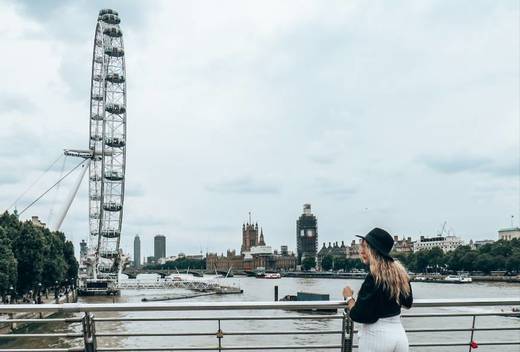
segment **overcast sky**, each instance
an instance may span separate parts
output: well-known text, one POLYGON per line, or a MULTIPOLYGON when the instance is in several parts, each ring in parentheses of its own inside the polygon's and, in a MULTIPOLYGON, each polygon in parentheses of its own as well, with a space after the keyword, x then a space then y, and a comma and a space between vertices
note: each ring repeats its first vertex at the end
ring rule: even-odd
MULTIPOLYGON (((520 93, 519 50, 520 16, 519 1, 255 1, 0 1, 0 209, 8 208, 66 148, 88 148, 90 70, 94 31, 99 8, 110 6, 119 11, 122 20, 127 64, 128 116, 127 174, 122 247, 131 254, 134 234, 141 235, 142 255, 152 255, 154 234, 167 236, 167 255, 240 249, 241 227, 250 210, 264 231, 266 242, 274 247, 286 244, 295 249, 295 222, 307 202, 318 217, 319 241, 351 241, 355 234, 363 234, 376 225, 405 236, 436 235, 447 220, 447 229, 465 239, 497 239, 497 230, 520 219, 520 93)), ((76 245, 88 234, 88 185, 86 178, 62 228, 76 245)), ((75 173, 21 217, 37 215, 52 225, 76 177, 75 173)), ((77 160, 60 161, 16 203, 20 211, 75 164, 77 160)))

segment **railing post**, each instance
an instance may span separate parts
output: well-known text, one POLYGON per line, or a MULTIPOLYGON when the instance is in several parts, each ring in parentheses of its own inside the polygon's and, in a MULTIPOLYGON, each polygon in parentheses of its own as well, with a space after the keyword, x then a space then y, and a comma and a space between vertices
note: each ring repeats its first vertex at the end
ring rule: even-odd
POLYGON ((475 327, 476 317, 477 316, 473 315, 472 323, 471 334, 469 344, 469 352, 473 351, 472 350, 472 344, 474 335, 475 327))
POLYGON ((221 329, 221 321, 222 320, 218 319, 218 328, 216 336, 218 340, 218 351, 222 351, 222 339, 224 336, 224 334, 222 330, 221 329))
POLYGON ((353 339, 354 325, 353 321, 350 318, 349 313, 345 311, 343 314, 342 327, 342 352, 352 352, 353 339))
POLYGON ((83 334, 84 342, 84 352, 97 352, 97 343, 96 339, 95 330, 94 314, 86 312, 82 320, 83 334))

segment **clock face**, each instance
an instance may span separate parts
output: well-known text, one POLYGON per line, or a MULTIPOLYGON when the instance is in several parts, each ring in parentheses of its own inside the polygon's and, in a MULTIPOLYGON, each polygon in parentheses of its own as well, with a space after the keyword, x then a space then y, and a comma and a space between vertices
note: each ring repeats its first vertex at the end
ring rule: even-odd
POLYGON ((302 229, 300 232, 300 236, 303 237, 305 236, 305 230, 302 229))
POLYGON ((314 233, 313 230, 309 229, 307 231, 307 236, 309 237, 313 237, 314 233))

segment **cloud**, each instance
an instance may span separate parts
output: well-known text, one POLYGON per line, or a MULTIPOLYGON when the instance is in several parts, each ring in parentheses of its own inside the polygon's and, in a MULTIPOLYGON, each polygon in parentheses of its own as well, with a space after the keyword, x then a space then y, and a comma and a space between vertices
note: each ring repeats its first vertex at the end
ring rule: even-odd
POLYGON ((128 197, 143 197, 145 194, 145 189, 143 185, 138 183, 133 182, 128 185, 129 186, 125 188, 125 196, 128 197))
POLYGON ((447 174, 470 173, 477 173, 486 174, 499 177, 520 177, 520 152, 516 157, 510 154, 505 157, 501 156, 494 159, 486 157, 473 156, 469 155, 435 156, 430 156, 419 158, 420 161, 430 168, 438 172, 447 174))
POLYGON ((279 194, 280 190, 277 186, 267 183, 256 180, 250 177, 241 177, 230 180, 221 182, 206 186, 206 190, 213 193, 230 194, 275 194, 279 194))
POLYGON ((319 178, 315 180, 315 186, 319 193, 327 197, 331 197, 340 200, 351 199, 353 195, 357 193, 359 188, 357 185, 353 184, 348 185, 343 182, 335 180, 328 178, 319 178))
POLYGON ((9 92, 6 92, 0 96, 0 113, 30 113, 35 111, 36 109, 35 105, 31 102, 30 98, 19 95, 9 94, 9 92))
POLYGON ((422 162, 426 165, 432 169, 442 173, 446 173, 450 174, 469 171, 479 171, 481 170, 491 163, 490 159, 479 157, 473 157, 468 155, 464 156, 458 155, 459 156, 455 156, 440 157, 428 156, 423 158, 422 162))

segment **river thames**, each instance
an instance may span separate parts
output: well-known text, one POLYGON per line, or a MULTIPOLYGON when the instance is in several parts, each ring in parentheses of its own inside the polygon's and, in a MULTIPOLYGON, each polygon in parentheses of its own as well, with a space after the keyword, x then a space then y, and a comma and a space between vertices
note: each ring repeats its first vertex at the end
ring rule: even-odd
MULTIPOLYGON (((279 286, 279 298, 300 291, 330 294, 331 300, 341 300, 341 289, 348 284, 357 292, 363 280, 355 279, 350 280, 328 279, 288 278, 273 280, 240 277, 220 280, 227 285, 238 285, 244 290, 243 294, 235 295, 207 296, 169 302, 216 302, 239 301, 272 301, 274 296, 274 285, 279 286)), ((520 284, 499 283, 443 284, 414 282, 412 286, 415 299, 427 299, 506 298, 518 298, 520 294, 520 284)), ((127 333, 134 332, 215 332, 217 327, 215 322, 144 322, 135 321, 131 322, 96 322, 96 332, 101 333, 107 330, 127 333)), ((159 347, 184 346, 198 347, 211 345, 216 346, 216 339, 213 335, 203 337, 108 337, 98 338, 98 346, 119 348, 124 347, 129 348, 155 346, 159 347)), ((311 320, 287 321, 224 321, 222 326, 223 331, 266 330, 272 331, 281 330, 310 331, 314 329, 327 330, 341 329, 341 320, 311 320)), ((293 345, 317 343, 328 344, 339 344, 340 337, 336 335, 296 335, 292 336, 224 336, 223 345, 268 345, 278 344, 293 345)), ((178 290, 126 290, 118 297, 80 297, 79 303, 139 303, 144 298, 167 296, 182 292, 178 290)), ((220 311, 216 312, 127 312, 111 313, 110 316, 125 317, 150 317, 236 315, 263 315, 306 314, 280 311, 232 312, 220 311)), ((403 318, 404 328, 470 328, 472 317, 451 317, 449 318, 403 318)), ((409 343, 426 342, 469 341, 469 332, 440 332, 435 333, 408 333, 409 343)), ((20 343, 10 342, 0 347, 25 348, 64 347, 81 346, 81 340, 51 339, 47 340, 39 339, 20 343)), ((477 317, 477 327, 520 327, 520 318, 496 316, 489 317, 477 317)), ((474 341, 520 340, 520 331, 476 331, 474 341)), ((57 324, 23 329, 18 332, 63 332, 76 333, 81 331, 80 323, 74 323, 67 326, 57 324)), ((480 312, 500 309, 491 307, 461 307, 459 308, 432 308, 412 309, 411 312, 480 312)), ((411 351, 467 351, 469 347, 459 347, 411 348, 411 351)), ((518 346, 480 346, 478 351, 518 351, 518 346)), ((109 313, 97 313, 96 317, 109 317, 109 313)), ((153 279, 153 275, 147 275, 147 279, 153 279)), ((307 351, 318 351, 318 349, 310 349, 307 351)))

